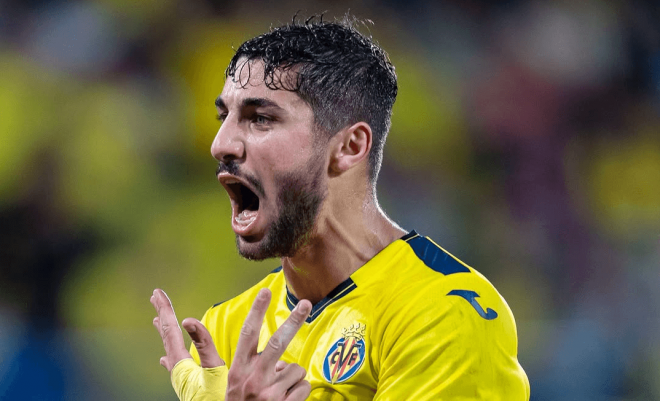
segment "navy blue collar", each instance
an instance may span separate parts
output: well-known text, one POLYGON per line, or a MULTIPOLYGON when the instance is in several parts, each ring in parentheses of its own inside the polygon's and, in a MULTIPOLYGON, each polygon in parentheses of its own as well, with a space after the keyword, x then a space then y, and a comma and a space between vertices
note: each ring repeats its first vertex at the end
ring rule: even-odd
MULTIPOLYGON (((337 301, 349 293, 357 287, 353 280, 349 277, 335 288, 324 298, 313 306, 309 316, 307 317, 306 322, 309 323, 313 322, 327 306, 337 301)), ((289 290, 287 286, 286 303, 291 312, 299 301, 289 290)))
MULTIPOLYGON (((327 306, 337 301, 349 293, 357 287, 353 280, 349 277, 332 290, 327 296, 313 306, 309 316, 306 320, 307 324, 313 322, 327 306)), ((299 301, 290 291, 287 286, 286 303, 291 312, 299 301)), ((418 235, 414 230, 413 230, 399 238, 405 241, 418 235)), ((273 273, 278 272, 282 270, 282 265, 273 271, 273 273)))

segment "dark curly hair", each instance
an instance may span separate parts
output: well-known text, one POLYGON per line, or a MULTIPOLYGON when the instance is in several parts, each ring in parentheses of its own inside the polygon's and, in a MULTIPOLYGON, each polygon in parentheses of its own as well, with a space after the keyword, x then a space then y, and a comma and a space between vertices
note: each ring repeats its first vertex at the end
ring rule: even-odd
POLYGON ((360 121, 368 122, 373 132, 372 147, 369 156, 369 177, 372 184, 376 181, 382 160, 383 146, 391 124, 391 112, 398 91, 395 70, 386 52, 356 28, 358 22, 355 18, 347 16, 340 21, 332 22, 323 21, 323 16, 315 16, 303 21, 297 21, 295 15, 291 23, 272 29, 268 32, 247 41, 239 47, 224 74, 236 81, 244 68, 250 68, 249 61, 260 60, 264 62, 264 84, 271 89, 293 91, 310 106, 313 112, 317 131, 328 140, 341 129, 360 121))

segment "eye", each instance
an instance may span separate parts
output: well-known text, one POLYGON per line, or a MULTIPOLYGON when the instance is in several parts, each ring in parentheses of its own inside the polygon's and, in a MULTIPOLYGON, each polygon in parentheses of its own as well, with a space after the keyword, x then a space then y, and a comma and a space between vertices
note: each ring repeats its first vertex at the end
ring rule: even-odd
POLYGON ((255 115, 253 119, 253 122, 258 125, 265 125, 269 124, 272 120, 268 117, 263 115, 258 115, 260 114, 256 115, 255 115))
POLYGON ((224 113, 217 115, 216 118, 218 121, 224 122, 227 116, 227 114, 225 113, 224 113))

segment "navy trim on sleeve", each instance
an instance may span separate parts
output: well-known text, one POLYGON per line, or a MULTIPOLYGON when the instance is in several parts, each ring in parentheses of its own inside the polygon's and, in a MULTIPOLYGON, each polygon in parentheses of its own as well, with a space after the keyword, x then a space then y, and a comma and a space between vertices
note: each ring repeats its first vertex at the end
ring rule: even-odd
POLYGON ((437 272, 447 275, 458 273, 468 273, 471 271, 448 253, 439 247, 430 240, 428 238, 417 235, 417 236, 412 237, 406 241, 411 247, 418 258, 424 262, 428 267, 437 272))

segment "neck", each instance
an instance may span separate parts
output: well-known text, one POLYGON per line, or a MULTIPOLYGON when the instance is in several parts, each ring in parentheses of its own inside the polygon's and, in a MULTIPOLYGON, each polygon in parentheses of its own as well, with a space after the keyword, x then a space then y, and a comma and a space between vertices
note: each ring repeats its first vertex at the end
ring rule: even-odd
POLYGON ((370 196, 360 205, 348 205, 345 197, 334 203, 331 199, 325 203, 317 220, 314 232, 307 244, 297 252, 295 256, 281 259, 283 268, 289 290, 299 299, 308 299, 314 304, 318 302, 336 287, 388 245, 406 233, 388 218, 378 205, 375 197, 370 196))

